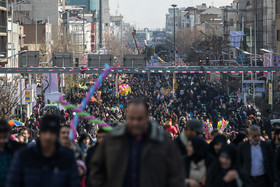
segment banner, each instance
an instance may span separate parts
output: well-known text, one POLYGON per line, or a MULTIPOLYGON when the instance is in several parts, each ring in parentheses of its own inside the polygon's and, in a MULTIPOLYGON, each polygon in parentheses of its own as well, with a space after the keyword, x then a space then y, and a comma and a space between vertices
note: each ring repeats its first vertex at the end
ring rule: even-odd
POLYGON ((273 66, 273 61, 272 63, 273 59, 273 54, 271 53, 265 53, 263 56, 263 66, 265 67, 269 67, 273 66))
MULTIPOLYGON (((173 88, 172 92, 173 96, 175 96, 176 84, 176 75, 177 74, 173 73, 173 88)), ((177 85, 177 87, 178 87, 178 86, 177 85)))
POLYGON ((31 102, 31 91, 29 90, 25 90, 25 102, 31 102))
POLYGON ((273 66, 276 67, 280 67, 280 56, 274 56, 274 58, 273 62, 274 62, 273 66))
POLYGON ((150 62, 152 63, 147 63, 147 67, 170 67, 171 65, 172 64, 168 62, 164 63, 156 62, 150 62))
POLYGON ((241 99, 242 95, 240 90, 239 88, 237 94, 238 98, 237 102, 240 103, 241 101, 241 99))
POLYGON ((243 36, 245 35, 243 31, 230 31, 230 42, 232 47, 236 47, 240 48, 241 41, 242 37, 243 36))
POLYGON ((273 104, 273 90, 272 83, 269 83, 269 97, 268 104, 271 105, 273 104))
POLYGON ((18 95, 19 93, 18 98, 18 105, 21 105, 21 102, 24 106, 25 102, 25 79, 21 78, 23 79, 19 79, 18 82, 18 95))
POLYGON ((46 89, 45 93, 49 93, 58 92, 58 77, 57 73, 53 73, 49 74, 50 73, 44 73, 43 76, 43 89, 45 89, 48 85, 49 83, 49 87, 46 89))

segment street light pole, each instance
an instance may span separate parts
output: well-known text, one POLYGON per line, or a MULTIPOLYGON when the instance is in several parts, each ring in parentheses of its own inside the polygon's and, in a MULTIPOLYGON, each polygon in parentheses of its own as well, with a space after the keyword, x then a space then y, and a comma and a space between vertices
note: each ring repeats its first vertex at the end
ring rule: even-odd
POLYGON ((82 47, 83 51, 84 54, 85 51, 85 25, 84 18, 85 20, 84 11, 84 6, 83 9, 83 49, 82 47))
POLYGON ((175 13, 177 5, 175 4, 170 5, 174 8, 174 65, 176 62, 176 14, 175 13))
POLYGON ((103 45, 102 42, 102 0, 99 0, 99 50, 101 50, 103 45))

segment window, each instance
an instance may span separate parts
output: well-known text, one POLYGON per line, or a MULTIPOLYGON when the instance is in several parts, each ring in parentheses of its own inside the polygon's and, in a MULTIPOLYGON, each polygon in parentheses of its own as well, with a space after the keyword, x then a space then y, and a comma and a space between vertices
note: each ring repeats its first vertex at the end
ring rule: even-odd
POLYGON ((277 30, 277 41, 280 41, 280 30, 277 30))
POLYGON ((232 19, 230 19, 229 26, 234 26, 234 20, 232 19))
POLYGON ((276 2, 276 14, 280 15, 280 1, 278 0, 276 2))

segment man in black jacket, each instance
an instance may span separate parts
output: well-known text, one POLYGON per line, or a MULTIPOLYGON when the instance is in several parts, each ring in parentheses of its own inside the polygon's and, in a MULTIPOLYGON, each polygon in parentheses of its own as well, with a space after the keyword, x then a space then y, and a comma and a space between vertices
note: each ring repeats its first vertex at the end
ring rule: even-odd
POLYGON ((23 145, 10 139, 11 134, 12 130, 11 127, 6 120, 0 120, 0 187, 4 187, 5 186, 6 178, 8 174, 9 168, 15 151, 23 145))
POLYGON ((272 187, 276 181, 276 176, 274 156, 272 149, 270 144, 266 142, 260 140, 260 129, 257 125, 253 125, 249 127, 249 141, 241 143, 238 148, 238 169, 242 172, 251 177, 253 184, 244 184, 244 186, 265 187, 272 187))
POLYGON ((204 133, 203 132, 202 123, 198 120, 188 120, 184 126, 184 131, 182 132, 181 133, 178 138, 175 139, 175 143, 176 143, 179 149, 182 156, 185 156, 187 154, 186 149, 187 143, 189 138, 193 137, 197 137, 202 136, 200 135, 204 133))
POLYGON ((59 144, 58 140, 60 127, 60 123, 59 119, 55 116, 50 115, 46 115, 42 120, 40 124, 40 138, 36 144, 30 145, 20 150, 16 153, 12 163, 10 173, 9 173, 6 187, 75 187, 79 187, 79 179, 77 167, 73 152, 69 149, 59 144))

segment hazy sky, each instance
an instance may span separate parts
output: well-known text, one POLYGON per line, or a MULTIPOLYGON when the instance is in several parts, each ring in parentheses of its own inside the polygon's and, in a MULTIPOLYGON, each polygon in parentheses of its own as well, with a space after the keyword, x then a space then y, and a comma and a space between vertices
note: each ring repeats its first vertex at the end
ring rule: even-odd
POLYGON ((168 8, 172 6, 170 5, 176 3, 179 7, 185 7, 199 5, 206 2, 208 6, 213 5, 217 7, 224 5, 230 5, 234 0, 110 0, 110 7, 111 15, 116 15, 116 11, 119 4, 118 14, 123 14, 126 22, 132 23, 137 25, 137 27, 143 28, 147 27, 148 28, 164 28, 165 22, 165 15, 168 11, 168 8))

